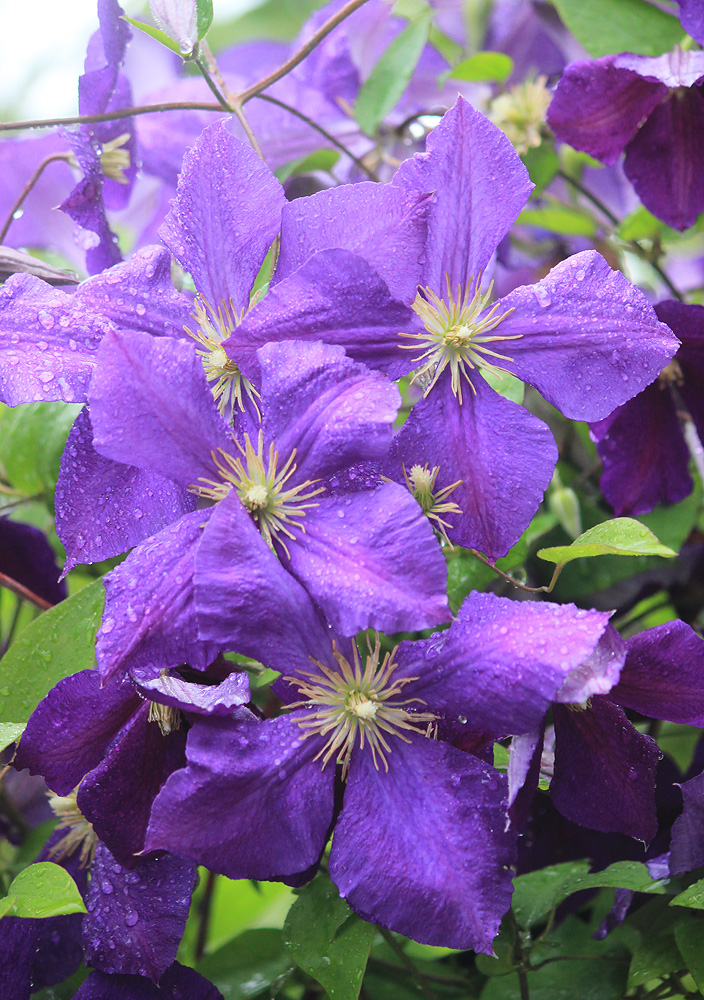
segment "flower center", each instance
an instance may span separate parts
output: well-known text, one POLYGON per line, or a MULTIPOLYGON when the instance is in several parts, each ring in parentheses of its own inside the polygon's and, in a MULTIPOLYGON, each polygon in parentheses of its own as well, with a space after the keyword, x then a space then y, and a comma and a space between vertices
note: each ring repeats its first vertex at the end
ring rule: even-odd
POLYGON ((543 75, 534 80, 528 80, 511 88, 508 93, 500 95, 491 102, 489 113, 490 118, 506 135, 519 154, 525 154, 529 149, 538 147, 542 142, 546 112, 553 96, 547 86, 547 78, 543 75))
POLYGON ((346 778, 353 750, 359 740, 360 751, 367 743, 371 749, 374 765, 378 771, 380 761, 388 773, 387 755, 391 752, 388 735, 410 743, 403 730, 429 735, 429 727, 436 718, 432 713, 409 711, 406 707, 415 702, 424 703, 419 698, 399 699, 404 687, 418 678, 391 679, 396 666, 393 659, 395 650, 381 657, 381 643, 377 635, 375 645, 363 667, 355 644, 352 664, 333 646, 333 655, 339 670, 332 669, 317 660, 312 660, 321 673, 305 673, 305 679, 292 679, 302 696, 301 701, 287 707, 291 709, 304 706, 312 710, 296 720, 304 732, 301 739, 314 735, 325 737, 325 744, 314 759, 323 758, 323 770, 331 759, 342 766, 342 778, 346 778))
POLYGON ((461 479, 435 493, 435 485, 440 469, 437 465, 430 470, 427 463, 423 466, 413 465, 408 473, 403 466, 404 479, 409 490, 417 501, 426 516, 434 522, 434 526, 440 533, 447 543, 451 545, 445 529, 453 527, 440 516, 444 514, 462 514, 461 508, 454 502, 446 499, 462 483, 461 479))
POLYGON ((675 358, 667 365, 663 368, 658 378, 660 387, 664 388, 667 386, 673 385, 678 387, 684 384, 684 379, 683 374, 679 364, 675 358))
POLYGON ((127 184, 128 180, 124 172, 130 168, 131 162, 129 150, 121 148, 129 141, 130 137, 129 133, 124 133, 103 145, 99 158, 102 172, 107 177, 121 184, 127 184))
POLYGON ((80 850, 80 867, 86 867, 92 863, 98 838, 93 829, 92 825, 83 815, 77 805, 77 794, 75 790, 68 795, 63 797, 53 795, 49 796, 49 804, 53 812, 60 819, 56 829, 67 829, 66 835, 52 847, 49 853, 49 857, 60 861, 80 850))
POLYGON ((181 717, 179 709, 174 707, 155 702, 151 702, 149 708, 148 721, 157 723, 161 731, 164 736, 176 731, 180 728, 181 722, 181 717))
POLYGON ((506 336, 490 334, 514 309, 496 315, 501 303, 496 303, 489 309, 493 282, 484 294, 478 281, 472 293, 474 279, 470 278, 464 292, 458 287, 456 294, 451 290, 447 275, 447 299, 442 299, 430 288, 420 289, 412 308, 421 320, 425 328, 424 332, 416 334, 404 333, 399 335, 416 343, 402 345, 404 349, 418 351, 417 363, 424 362, 414 376, 413 381, 419 380, 427 395, 445 369, 450 367, 452 391, 462 404, 462 377, 466 380, 472 391, 476 392, 468 373, 472 369, 482 369, 491 372, 500 379, 508 370, 493 363, 490 358, 511 362, 512 358, 496 352, 485 345, 492 342, 520 339, 521 335, 506 336))
POLYGON ((221 449, 211 453, 220 475, 220 481, 201 479, 190 487, 191 491, 204 498, 219 502, 234 488, 268 544, 273 549, 276 540, 290 556, 282 536, 294 539, 293 530, 305 531, 301 522, 307 509, 319 504, 308 502, 326 488, 309 489, 316 481, 306 481, 296 486, 286 487, 287 482, 295 472, 295 449, 280 469, 277 450, 272 442, 265 455, 262 431, 259 431, 256 451, 248 435, 244 436, 244 448, 238 441, 234 442, 240 454, 236 458, 221 449))
POLYGON ((232 333, 243 317, 244 311, 239 316, 235 311, 230 300, 229 305, 223 302, 217 311, 200 296, 196 300, 193 316, 196 322, 195 330, 185 327, 185 331, 203 347, 196 352, 201 356, 207 380, 215 383, 211 388, 221 414, 225 416, 228 411, 230 423, 234 420, 234 409, 236 404, 242 412, 245 407, 245 394, 252 403, 260 416, 256 400, 260 395, 249 380, 241 374, 238 366, 227 354, 222 344, 232 333))

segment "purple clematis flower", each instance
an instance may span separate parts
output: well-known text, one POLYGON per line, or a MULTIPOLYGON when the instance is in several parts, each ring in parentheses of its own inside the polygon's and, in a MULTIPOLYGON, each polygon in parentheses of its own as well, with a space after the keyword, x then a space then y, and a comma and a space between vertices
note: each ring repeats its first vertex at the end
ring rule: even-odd
POLYGON ((193 969, 174 962, 164 975, 157 986, 148 979, 137 975, 108 975, 100 971, 93 971, 81 986, 75 995, 75 1000, 185 1000, 223 1000, 222 995, 212 984, 193 969))
POLYGON ((704 209, 704 179, 699 168, 699 156, 704 136, 704 52, 676 50, 661 56, 649 57, 630 54, 610 55, 596 60, 576 62, 567 67, 548 111, 547 120, 556 137, 608 164, 614 164, 625 151, 624 170, 646 208, 663 221, 679 230, 689 228, 704 209))
MULTIPOLYGON (((410 259, 392 271, 379 239, 367 239, 372 211, 363 184, 327 191, 286 206, 283 216, 281 251, 273 289, 223 346, 248 377, 256 378, 255 348, 272 337, 321 339, 344 345, 352 357, 386 371, 393 378, 415 371, 426 397, 414 407, 395 443, 396 479, 403 482, 403 469, 425 473, 434 497, 453 488, 452 501, 463 511, 448 533, 452 540, 494 556, 504 555, 532 518, 553 472, 557 452, 547 426, 490 387, 507 372, 535 386, 551 403, 572 419, 594 419, 590 414, 605 414, 649 383, 672 356, 678 343, 667 328, 660 324, 644 296, 594 252, 580 253, 560 264, 538 285, 518 288, 494 305, 481 282, 497 247, 517 217, 532 187, 525 169, 503 133, 460 98, 429 137, 426 151, 401 165, 391 189, 407 192, 433 192, 428 212, 423 265, 410 259), (375 267, 397 299, 414 303, 412 321, 391 331, 352 329, 352 324, 322 324, 309 305, 341 251, 321 253, 332 245, 351 248, 375 267), (345 219, 336 229, 313 224, 336 215, 345 219)), ((377 295, 378 275, 356 267, 358 295, 377 295)))
POLYGON ((336 488, 335 474, 361 460, 379 461, 387 452, 400 399, 398 390, 382 376, 347 358, 341 348, 314 343, 270 344, 259 352, 263 375, 261 394, 262 426, 253 429, 243 414, 234 431, 220 415, 193 345, 127 333, 107 336, 101 344, 99 364, 91 384, 91 416, 98 453, 162 475, 215 506, 189 513, 134 550, 128 560, 106 577, 107 600, 103 625, 98 637, 98 662, 106 677, 122 665, 160 667, 185 660, 201 670, 221 648, 200 641, 193 587, 220 570, 205 558, 215 509, 240 511, 257 525, 262 547, 274 550, 292 575, 301 580, 341 632, 349 635, 372 625, 393 632, 434 626, 448 619, 445 561, 429 527, 408 492, 392 482, 372 491, 349 493, 336 488))
POLYGON ((515 843, 506 825, 506 780, 479 758, 456 747, 464 727, 489 739, 534 727, 571 670, 593 651, 606 627, 608 615, 546 604, 510 602, 487 594, 471 594, 451 628, 423 642, 404 642, 394 652, 383 654, 378 638, 363 655, 352 641, 332 634, 319 610, 267 549, 258 544, 255 528, 239 508, 222 504, 212 514, 210 541, 203 540, 203 561, 217 545, 219 568, 202 595, 202 632, 209 640, 239 649, 284 674, 280 682, 290 713, 265 722, 195 721, 187 737, 187 767, 171 776, 154 803, 146 847, 168 849, 232 877, 296 879, 316 865, 335 821, 329 873, 348 903, 361 915, 424 942, 488 951, 510 897, 510 871, 515 843), (262 607, 266 618, 242 622, 243 592, 250 607, 262 607), (344 785, 342 812, 336 817, 335 802, 344 785), (268 620, 278 622, 278 636, 269 633, 268 620))
POLYGON ((699 0, 677 0, 679 7, 679 17, 683 27, 699 44, 704 44, 704 8, 699 0))
POLYGON ((675 358, 663 371, 659 379, 604 420, 591 426, 591 432, 604 467, 600 484, 603 493, 618 515, 647 513, 660 503, 676 503, 692 493, 693 482, 688 469, 690 454, 683 433, 681 412, 687 412, 699 437, 704 439, 704 409, 702 405, 704 386, 704 307, 667 300, 655 306, 657 315, 679 336, 681 346, 675 358))

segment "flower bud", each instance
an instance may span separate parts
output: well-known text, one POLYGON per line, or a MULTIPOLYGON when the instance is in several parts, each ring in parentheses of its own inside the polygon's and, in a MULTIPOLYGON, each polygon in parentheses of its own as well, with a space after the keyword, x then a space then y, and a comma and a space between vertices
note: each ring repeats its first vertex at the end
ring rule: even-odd
POLYGON ((198 40, 198 13, 196 0, 149 0, 150 11, 158 27, 173 40, 178 43, 182 55, 187 56, 191 54, 198 40))

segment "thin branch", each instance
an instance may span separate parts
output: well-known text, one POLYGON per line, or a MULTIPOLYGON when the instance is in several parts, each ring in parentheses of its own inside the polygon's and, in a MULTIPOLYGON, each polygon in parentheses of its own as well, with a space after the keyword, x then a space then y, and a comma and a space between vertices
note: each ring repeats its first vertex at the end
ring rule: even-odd
POLYGON ((198 908, 199 919, 197 939, 195 946, 195 956, 196 962, 200 961, 204 955, 207 941, 211 912, 211 908, 216 878, 216 872, 208 871, 207 879, 205 889, 198 908))
POLYGON ((437 1000, 436 995, 429 985, 425 976, 405 952, 403 948, 388 929, 380 925, 376 925, 378 930, 386 942, 418 985, 419 989, 426 998, 426 1000, 437 1000))
POLYGON ((86 115, 78 115, 59 118, 30 120, 7 123, 0 123, 0 132, 73 125, 94 124, 133 117, 141 115, 166 111, 191 110, 198 110, 214 112, 222 111, 221 105, 209 102, 194 102, 162 102, 157 104, 141 105, 110 112, 106 112, 86 115))
POLYGON ((16 214, 19 210, 27 197, 40 178, 45 168, 51 163, 57 161, 68 161, 70 156, 68 153, 56 153, 48 156, 41 161, 11 208, 0 232, 0 245, 4 242, 7 233, 11 226, 16 214))
POLYGON ((378 182, 379 178, 362 160, 356 156, 333 135, 313 120, 295 108, 278 99, 264 93, 255 95, 258 99, 266 101, 277 106, 293 115, 316 131, 332 145, 351 159, 353 163, 373 181, 378 182))
POLYGON ((309 40, 278 68, 257 82, 236 95, 238 102, 244 104, 287 74, 308 56, 329 33, 356 10, 365 4, 368 0, 349 0, 338 12, 331 17, 311 36, 309 40))
POLYGON ((549 586, 530 587, 521 583, 500 569, 485 556, 475 549, 468 550, 484 564, 491 569, 505 580, 517 588, 526 592, 533 593, 550 593, 554 586, 555 577, 549 586))
POLYGON ((0 572, 0 587, 4 587, 12 592, 22 599, 28 601, 43 610, 47 610, 54 606, 54 605, 33 592, 17 581, 0 572))

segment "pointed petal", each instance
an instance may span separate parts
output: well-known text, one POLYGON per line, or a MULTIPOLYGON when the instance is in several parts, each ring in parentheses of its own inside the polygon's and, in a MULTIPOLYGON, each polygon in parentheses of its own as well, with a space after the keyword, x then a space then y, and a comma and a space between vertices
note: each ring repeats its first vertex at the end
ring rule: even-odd
POLYGON ((704 840, 701 835, 704 818, 704 772, 689 780, 682 783, 681 787, 683 799, 683 812, 673 825, 670 849, 670 871, 674 876, 704 866, 704 840))
POLYGON ((550 788, 551 799, 558 810, 567 818, 583 826, 606 833, 622 833, 648 844, 656 833, 655 788, 656 766, 661 754, 655 741, 637 731, 628 720, 622 709, 602 696, 596 696, 587 710, 573 710, 557 705, 553 708, 556 743, 555 769, 550 788))
POLYGON ((171 776, 154 804, 147 840, 148 849, 164 847, 232 878, 279 879, 304 871, 317 861, 324 847, 333 815, 334 768, 321 769, 321 762, 312 760, 321 748, 319 739, 302 740, 295 714, 266 722, 236 723, 225 719, 195 720, 189 733, 187 751, 188 767, 171 776))
POLYGON ((407 744, 395 738, 388 758, 389 772, 375 769, 370 751, 357 751, 353 756, 342 811, 336 826, 330 860, 330 873, 343 898, 363 917, 423 943, 492 953, 492 943, 511 898, 510 866, 514 855, 514 836, 506 831, 506 778, 473 757, 443 743, 412 734, 407 744))
POLYGON ((343 499, 323 499, 318 507, 308 512, 305 522, 305 533, 287 541, 290 557, 289 569, 304 585, 334 627, 344 635, 353 635, 368 627, 391 633, 429 628, 448 621, 450 616, 446 593, 446 563, 430 525, 411 494, 397 483, 388 483, 374 490, 352 494, 343 499))
POLYGON ((685 50, 677 46, 673 51, 651 57, 627 53, 622 53, 615 58, 614 65, 618 68, 630 69, 643 77, 663 83, 669 88, 689 88, 704 77, 704 53, 700 50, 685 50))
POLYGON ((665 324, 660 322, 644 295, 619 272, 613 270, 596 251, 584 251, 559 264, 539 284, 519 287, 501 301, 502 308, 514 310, 500 324, 497 335, 520 337, 505 344, 506 352, 511 358, 510 371, 537 388, 545 398, 571 419, 594 421, 606 416, 653 381, 678 350, 679 343, 665 324))
POLYGON ((555 701, 564 704, 583 705, 594 695, 608 694, 618 682, 626 657, 626 645, 614 627, 608 624, 593 652, 575 669, 571 671, 555 697, 555 701))
POLYGON ((207 685, 184 681, 175 673, 163 673, 153 678, 141 678, 137 683, 138 690, 153 701, 180 709, 185 712, 208 716, 212 715, 219 716, 237 717, 236 709, 250 701, 251 696, 248 677, 246 673, 233 672, 219 684, 207 685))
POLYGON ((110 975, 97 970, 92 972, 83 983, 76 994, 74 1000, 183 1000, 184 996, 191 1000, 223 1000, 222 995, 211 983, 192 969, 174 962, 161 979, 158 988, 149 980, 140 976, 110 975))
POLYGON ((225 122, 221 121, 205 128, 196 142, 185 155, 179 179, 176 199, 159 233, 169 249, 193 278, 197 291, 216 309, 224 302, 232 305, 237 313, 248 307, 250 291, 267 252, 280 228, 281 209, 285 201, 283 187, 251 148, 231 135, 225 122))
POLYGON ((446 286, 446 274, 452 288, 465 287, 472 278, 478 279, 487 266, 498 245, 513 224, 528 198, 533 186, 526 170, 509 141, 499 129, 473 108, 460 96, 426 140, 426 152, 405 161, 394 176, 393 184, 408 190, 435 192, 428 214, 428 235, 423 283, 442 295, 446 286))

